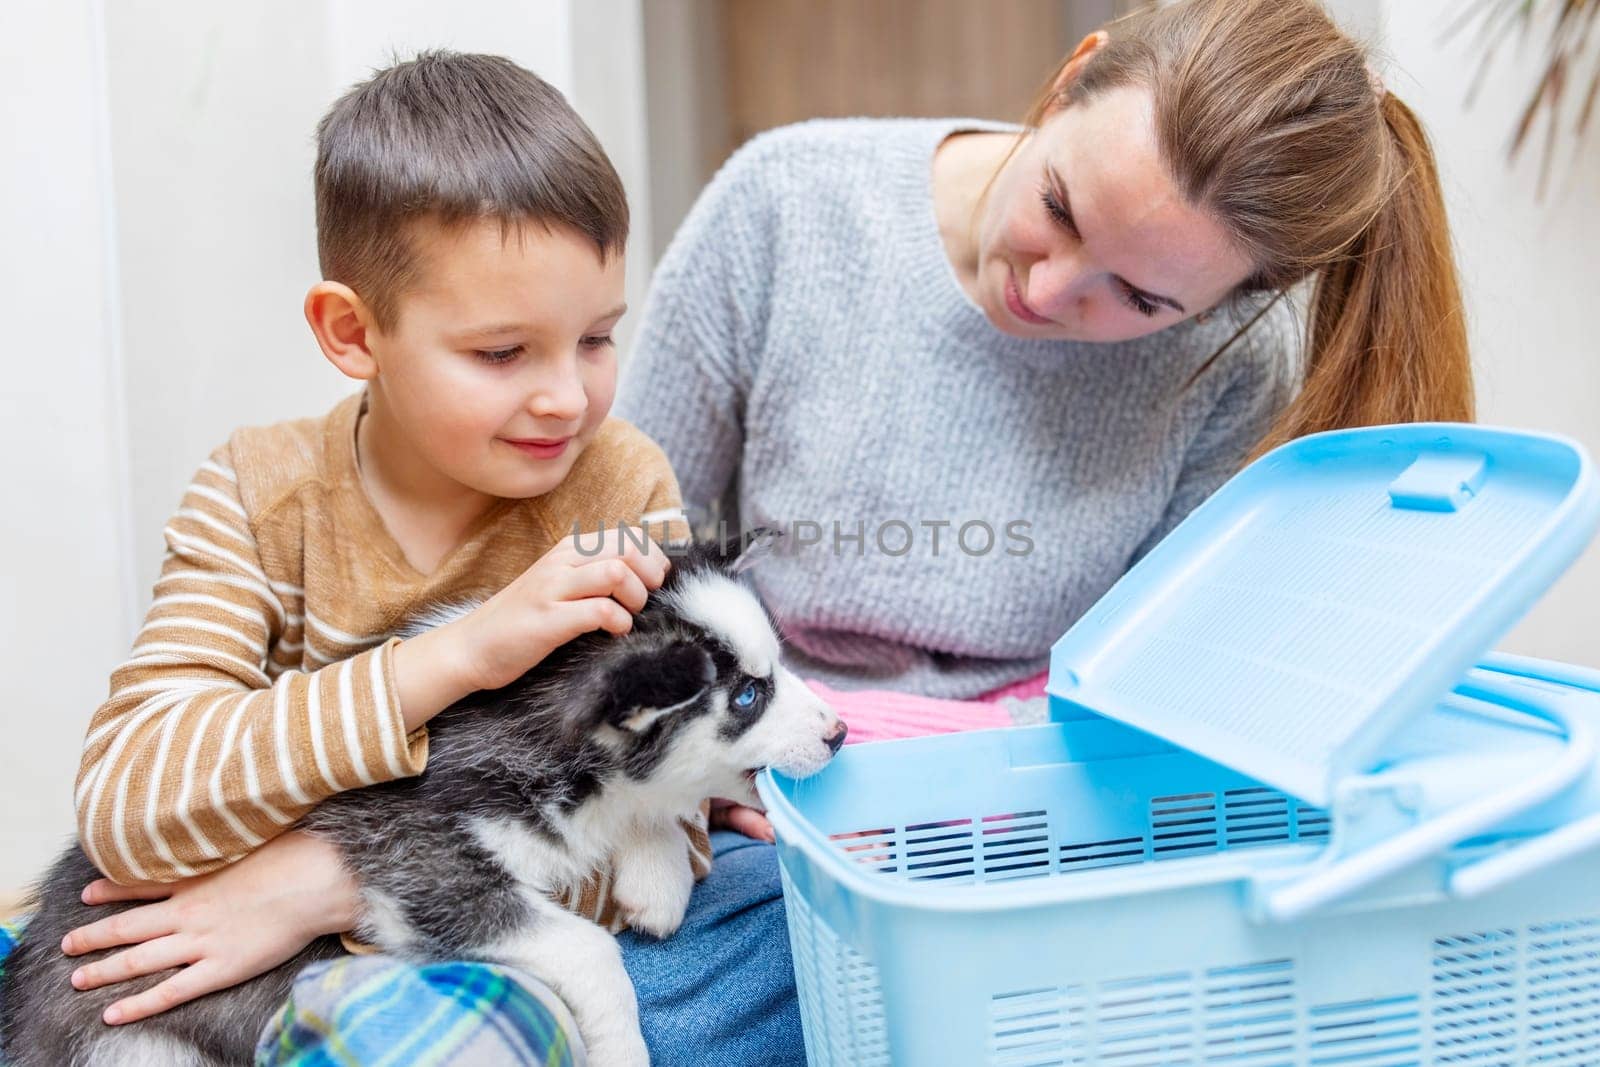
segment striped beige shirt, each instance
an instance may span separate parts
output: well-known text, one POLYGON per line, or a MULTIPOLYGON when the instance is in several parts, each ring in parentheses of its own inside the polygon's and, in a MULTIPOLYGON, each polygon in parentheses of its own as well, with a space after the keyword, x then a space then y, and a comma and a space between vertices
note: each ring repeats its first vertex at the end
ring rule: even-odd
MULTIPOLYGON (((515 578, 575 527, 591 530, 678 507, 678 486, 664 455, 649 439, 623 420, 608 419, 559 487, 536 499, 498 502, 430 575, 413 569, 360 486, 354 435, 363 404, 357 394, 324 417, 238 431, 201 466, 165 531, 167 553, 145 622, 88 729, 75 795, 81 844, 98 867, 116 882, 168 881, 208 871, 238 859, 288 827, 319 801, 339 791, 422 772, 427 756, 426 730, 406 734, 395 694, 392 632, 428 604, 489 596, 515 578)), ((567 904, 615 926, 601 871, 567 904)), ((709 845, 703 824, 691 828, 696 875, 709 870, 709 845)))

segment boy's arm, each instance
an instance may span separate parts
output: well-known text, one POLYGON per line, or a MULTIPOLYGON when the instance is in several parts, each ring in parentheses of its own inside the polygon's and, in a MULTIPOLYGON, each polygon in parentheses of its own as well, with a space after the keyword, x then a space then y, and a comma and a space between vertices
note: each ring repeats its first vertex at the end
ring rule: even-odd
POLYGON ((402 643, 393 640, 310 674, 270 661, 270 651, 290 649, 285 631, 301 629, 303 620, 292 613, 303 592, 268 579, 224 449, 202 467, 166 533, 169 551, 149 614, 128 661, 113 674, 111 696, 91 720, 75 794, 81 842, 92 861, 116 882, 171 881, 212 870, 250 852, 335 792, 421 773, 428 749, 420 725, 470 691, 507 685, 563 642, 591 629, 624 632, 665 573, 665 555, 620 542, 599 557, 579 553, 570 542, 559 543, 513 583, 463 618, 402 643))
POLYGON ((269 667, 269 651, 298 620, 285 606, 300 596, 265 575, 225 447, 201 467, 165 532, 168 551, 149 611, 129 658, 112 675, 110 696, 91 719, 75 791, 80 840, 91 860, 115 882, 170 881, 214 869, 247 853, 290 825, 320 800, 343 789, 419 773, 426 760, 426 737, 406 730, 393 675, 393 641, 313 673, 269 667))

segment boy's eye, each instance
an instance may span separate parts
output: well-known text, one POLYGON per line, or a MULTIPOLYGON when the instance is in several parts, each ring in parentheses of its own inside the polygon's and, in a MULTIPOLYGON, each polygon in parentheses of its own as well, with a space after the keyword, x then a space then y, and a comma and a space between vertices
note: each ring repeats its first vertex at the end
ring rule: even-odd
POLYGON ((611 335, 608 334, 604 335, 593 335, 583 337, 581 341, 582 346, 589 349, 603 349, 612 346, 614 342, 611 335))
POLYGON ((743 709, 750 708, 757 700, 757 688, 753 680, 737 693, 733 701, 734 706, 743 709))
POLYGON ((493 365, 506 363, 514 359, 524 351, 524 346, 518 345, 504 349, 490 350, 475 350, 474 354, 482 362, 493 365))

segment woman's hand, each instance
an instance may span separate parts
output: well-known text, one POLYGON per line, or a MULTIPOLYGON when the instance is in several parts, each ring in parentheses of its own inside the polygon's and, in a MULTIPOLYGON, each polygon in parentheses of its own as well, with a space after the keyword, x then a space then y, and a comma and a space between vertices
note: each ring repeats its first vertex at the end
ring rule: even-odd
POLYGON ((711 801, 710 828, 733 830, 751 838, 775 844, 775 833, 766 814, 761 810, 729 800, 717 798, 711 801))
POLYGON ((290 830, 227 868, 176 883, 128 887, 101 878, 85 888, 82 898, 87 905, 144 899, 152 902, 75 929, 62 940, 62 951, 71 956, 124 945, 132 946, 81 967, 72 976, 72 986, 82 991, 180 967, 178 972, 152 988, 109 1005, 102 1018, 110 1025, 143 1019, 203 995, 254 978, 293 957, 317 937, 353 928, 361 911, 358 889, 332 846, 300 832, 290 830))

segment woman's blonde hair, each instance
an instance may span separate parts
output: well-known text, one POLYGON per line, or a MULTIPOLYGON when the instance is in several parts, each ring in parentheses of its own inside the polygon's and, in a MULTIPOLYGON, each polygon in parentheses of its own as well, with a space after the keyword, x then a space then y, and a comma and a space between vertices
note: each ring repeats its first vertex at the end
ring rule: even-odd
POLYGON ((1308 324, 1304 388, 1257 447, 1257 454, 1290 439, 1319 430, 1397 422, 1473 419, 1474 399, 1462 302, 1435 162, 1416 115, 1373 77, 1362 47, 1339 29, 1315 0, 1181 0, 1128 15, 1106 27, 1108 39, 1064 82, 1065 61, 1031 108, 1026 124, 1034 129, 1060 106, 1082 103, 1114 87, 1141 86, 1153 92, 1157 141, 1171 176, 1185 198, 1217 220, 1257 267, 1242 291, 1281 291, 1310 275, 1315 277, 1308 324))

